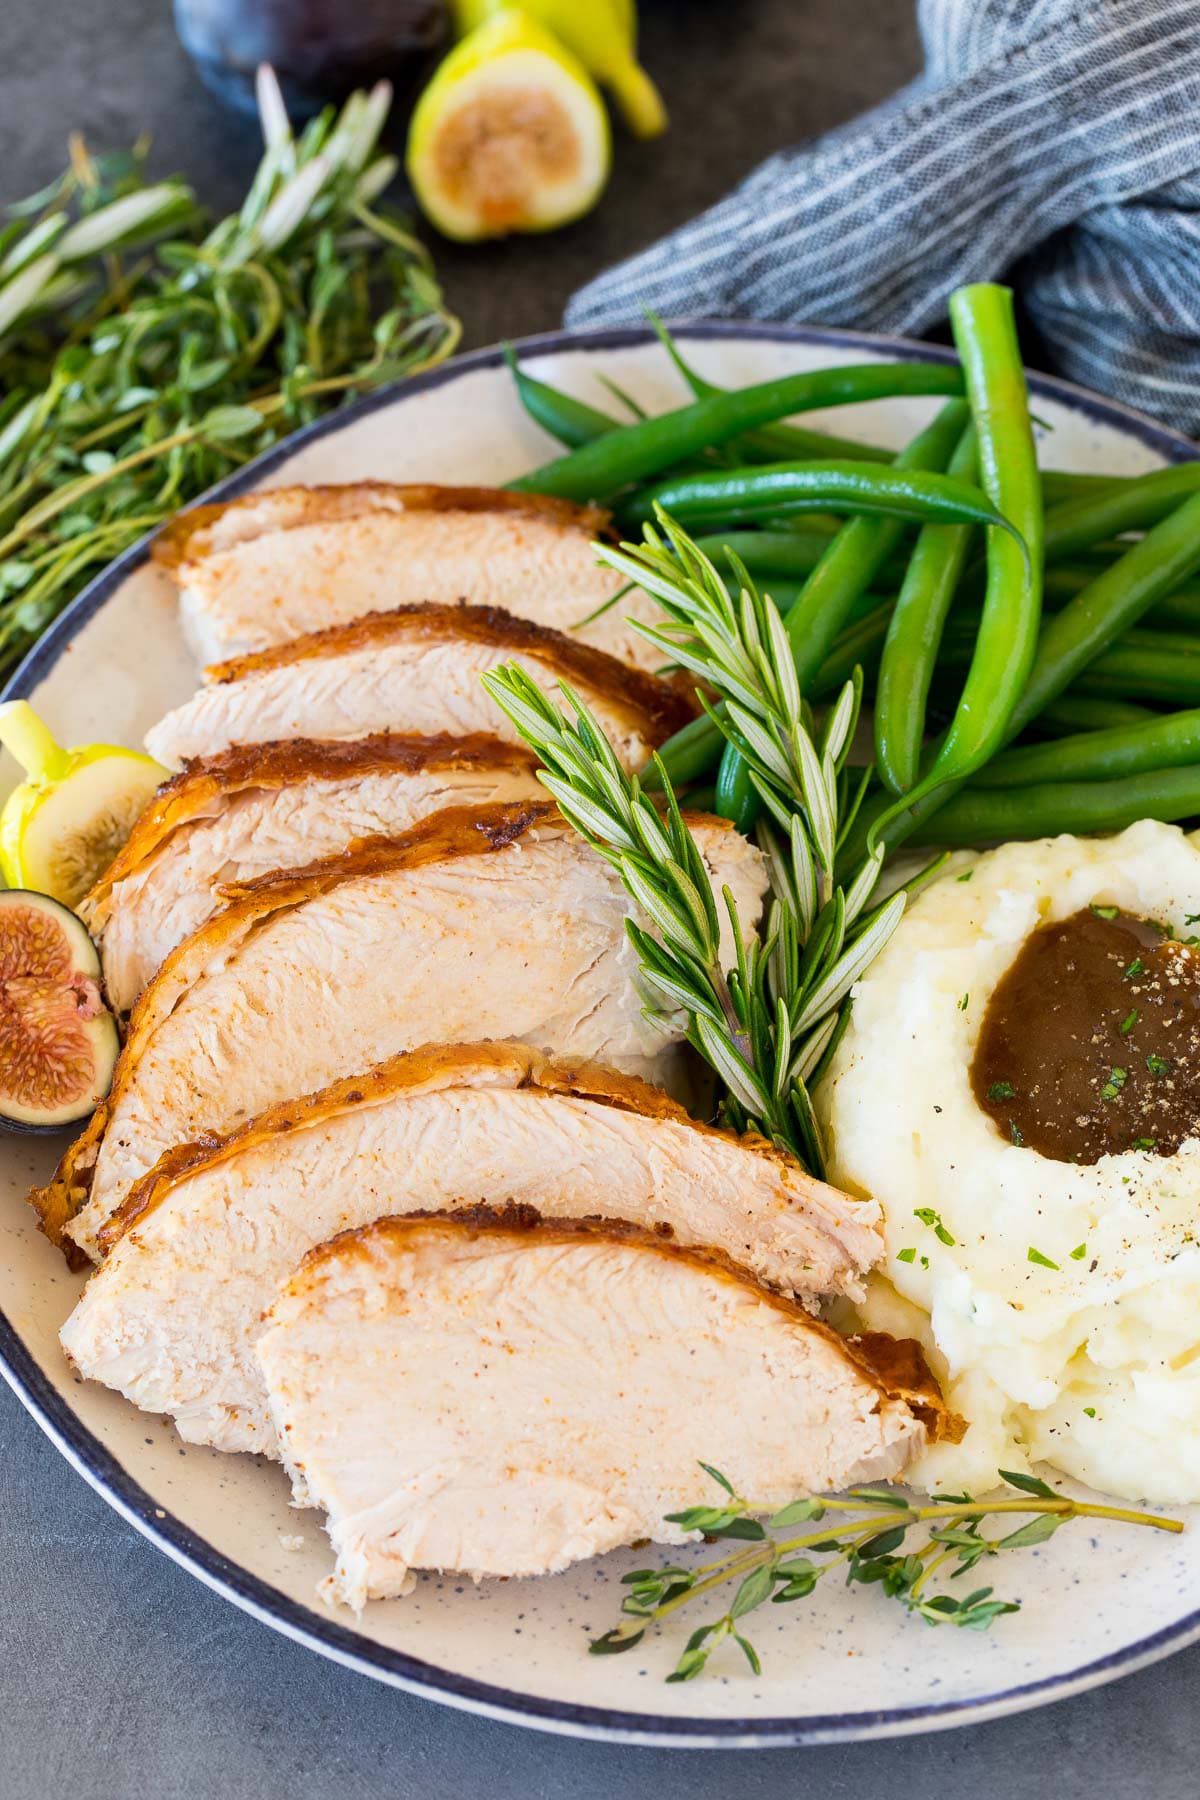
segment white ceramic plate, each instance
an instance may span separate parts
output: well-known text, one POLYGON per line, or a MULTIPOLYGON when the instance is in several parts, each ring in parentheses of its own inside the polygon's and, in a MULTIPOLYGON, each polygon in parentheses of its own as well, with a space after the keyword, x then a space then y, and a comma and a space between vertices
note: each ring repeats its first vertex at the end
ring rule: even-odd
MULTIPOLYGON (((1082 1524, 1004 1567, 1001 1591, 1026 1605, 985 1636, 908 1621, 873 1589, 820 1588, 812 1601, 755 1615, 753 1634, 765 1666, 757 1678, 731 1653, 699 1683, 664 1686, 677 1643, 652 1639, 620 1658, 589 1658, 586 1640, 616 1621, 620 1576, 646 1553, 619 1553, 550 1580, 483 1584, 426 1577, 410 1599, 370 1606, 361 1621, 316 1602, 313 1588, 330 1564, 318 1514, 291 1512, 283 1474, 269 1463, 183 1446, 169 1425, 72 1376, 56 1338, 80 1284, 36 1230, 22 1195, 56 1158, 53 1141, 5 1139, 0 1206, 0 1356, 5 1377, 74 1467, 165 1553, 264 1622, 347 1666, 450 1704, 550 1730, 647 1743, 753 1747, 896 1734, 991 1717, 1069 1694, 1143 1665, 1200 1638, 1200 1529, 1179 1539, 1106 1527, 1101 1551, 1082 1524)), ((551 444, 522 414, 497 351, 485 351, 381 393, 299 435, 217 490, 367 477, 501 483, 553 454, 551 444)), ((195 675, 176 626, 172 591, 138 547, 119 561, 72 606, 19 671, 8 693, 32 698, 64 741, 138 741, 147 725, 193 690, 195 675)), ((1035 378, 1036 409, 1050 428, 1046 461, 1083 470, 1131 473, 1194 454, 1194 447, 1148 420, 1060 383, 1035 378)), ((798 369, 877 357, 940 357, 944 351, 850 334, 735 325, 696 325, 681 332, 700 370, 720 383, 739 384, 798 369)), ((535 372, 603 405, 598 372, 616 378, 655 412, 681 403, 680 383, 646 330, 533 339, 522 348, 535 372)), ((827 415, 831 429, 899 443, 930 416, 936 401, 894 401, 827 415)))

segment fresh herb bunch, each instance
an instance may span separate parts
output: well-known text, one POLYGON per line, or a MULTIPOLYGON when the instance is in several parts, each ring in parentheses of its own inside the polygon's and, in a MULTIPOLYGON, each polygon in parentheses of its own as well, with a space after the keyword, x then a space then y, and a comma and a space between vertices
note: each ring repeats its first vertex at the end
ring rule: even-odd
POLYGON ((797 687, 793 658, 776 608, 737 564, 738 598, 688 536, 660 515, 667 542, 649 525, 643 546, 597 547, 601 559, 656 596, 672 622, 639 630, 721 694, 725 706, 712 715, 746 758, 771 819, 759 822, 758 841, 767 858, 772 895, 761 935, 746 944, 729 889, 722 894, 737 962, 728 969, 721 954, 721 916, 705 865, 660 762, 654 765, 666 799, 662 812, 636 778, 623 772, 595 717, 564 683, 573 722, 514 664, 483 677, 486 687, 543 763, 542 779, 569 820, 615 868, 655 935, 634 920, 626 926, 640 960, 647 1010, 659 1016, 686 1015, 686 1035, 724 1083, 723 1113, 736 1129, 754 1129, 791 1151, 815 1174, 823 1174, 826 1157, 809 1093, 827 1064, 846 1020, 849 989, 887 943, 905 908, 904 890, 871 909, 883 857, 869 855, 844 887, 834 877, 836 854, 857 813, 869 770, 853 778, 846 764, 858 717, 862 679, 848 681, 819 730, 797 687))
POLYGON ((797 1499, 762 1522, 763 1509, 738 1496, 725 1476, 708 1464, 700 1465, 726 1495, 722 1502, 666 1515, 668 1522, 711 1538, 737 1539, 748 1547, 690 1569, 675 1565, 634 1571, 622 1579, 629 1591, 622 1604, 623 1621, 590 1644, 592 1654, 615 1654, 634 1648, 648 1628, 704 1594, 737 1582, 727 1611, 693 1631, 667 1681, 680 1682, 700 1676, 713 1650, 727 1637, 739 1646, 756 1675, 762 1672, 759 1657, 739 1623, 763 1603, 784 1604, 807 1598, 831 1570, 845 1570, 847 1583, 878 1584, 884 1594, 931 1625, 951 1624, 980 1632, 1001 1615, 1018 1611, 1020 1603, 996 1599, 989 1585, 958 1596, 932 1584, 935 1576, 959 1578, 1000 1553, 1042 1544, 1073 1518, 1106 1519, 1178 1533, 1184 1528, 1176 1519, 1071 1500, 1033 1476, 1000 1470, 1000 1477, 1015 1494, 981 1502, 964 1495, 942 1496, 921 1507, 889 1488, 855 1488, 842 1498, 797 1499), (1029 1522, 997 1538, 983 1535, 986 1518, 1030 1514, 1029 1522), (930 1527, 920 1548, 905 1547, 909 1531, 922 1524, 930 1527), (816 1527, 793 1535, 777 1536, 798 1525, 816 1527))
POLYGON ((130 152, 93 159, 76 139, 68 172, 48 189, 18 206, 0 239, 0 671, 15 661, 93 573, 212 483, 344 398, 447 357, 458 342, 459 326, 445 310, 427 253, 395 211, 375 203, 397 165, 375 148, 392 98, 387 83, 327 111, 294 139, 273 74, 261 72, 258 93, 266 150, 240 212, 203 234, 200 214, 182 180, 146 185, 143 145, 130 152))

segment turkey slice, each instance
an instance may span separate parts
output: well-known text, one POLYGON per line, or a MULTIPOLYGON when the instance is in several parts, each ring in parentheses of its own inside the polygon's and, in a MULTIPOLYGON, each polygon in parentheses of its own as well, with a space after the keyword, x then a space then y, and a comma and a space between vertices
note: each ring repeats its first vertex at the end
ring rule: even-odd
POLYGON ((317 742, 306 740, 237 746, 210 759, 193 762, 164 785, 135 826, 122 851, 79 909, 100 949, 109 1000, 121 1012, 127 1011, 172 949, 221 908, 221 884, 242 884, 274 870, 295 868, 345 848, 353 839, 403 832, 433 812, 451 806, 541 797, 533 755, 486 735, 463 738, 384 734, 360 740, 317 742))
POLYGON ((107 1383, 150 1412, 173 1414, 184 1437, 228 1449, 272 1450, 275 1442, 253 1349, 261 1316, 304 1252, 336 1233, 398 1211, 451 1208, 491 1197, 523 1201, 553 1215, 619 1214, 678 1242, 714 1245, 775 1285, 805 1294, 856 1293, 880 1249, 879 1209, 810 1178, 796 1161, 755 1136, 742 1137, 697 1123, 664 1094, 632 1078, 509 1044, 426 1046, 307 1098, 281 1104, 232 1135, 175 1148, 134 1189, 100 1234, 106 1254, 64 1328, 62 1342, 82 1375, 107 1383))
POLYGON ((946 1425, 940 1397, 915 1344, 879 1338, 847 1341, 710 1249, 681 1248, 629 1223, 544 1219, 528 1209, 480 1209, 436 1217, 392 1217, 349 1232, 309 1253, 268 1314, 256 1347, 284 1460, 292 1474, 298 1502, 323 1507, 337 1561, 325 1595, 352 1605, 409 1591, 414 1568, 503 1578, 544 1574, 644 1538, 675 1545, 695 1536, 663 1517, 709 1496, 701 1461, 717 1466, 754 1512, 770 1513, 800 1496, 892 1477, 946 1425))
POLYGON ((157 538, 152 554, 178 584, 184 632, 202 663, 267 649, 297 636, 413 602, 493 606, 559 631, 650 671, 662 661, 661 653, 629 628, 630 618, 659 623, 663 615, 640 589, 622 593, 624 578, 597 563, 593 540, 608 529, 608 514, 597 508, 494 488, 360 482, 354 484, 276 489, 183 513, 157 538))
POLYGON ((144 739, 151 755, 168 767, 221 752, 233 744, 297 738, 357 738, 380 732, 471 735, 484 731, 516 744, 518 733, 482 687, 480 675, 514 661, 544 690, 557 694, 559 683, 567 680, 594 712, 624 767, 638 769, 655 748, 694 717, 690 682, 664 680, 632 668, 569 637, 493 608, 417 605, 364 617, 210 669, 200 691, 153 726, 144 739))

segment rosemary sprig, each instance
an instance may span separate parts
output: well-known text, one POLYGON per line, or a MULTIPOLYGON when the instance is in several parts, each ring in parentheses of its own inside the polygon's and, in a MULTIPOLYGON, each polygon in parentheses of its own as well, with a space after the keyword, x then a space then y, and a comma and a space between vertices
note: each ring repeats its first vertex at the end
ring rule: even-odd
POLYGON ((764 1511, 736 1494, 728 1479, 709 1464, 700 1465, 726 1495, 722 1502, 666 1515, 667 1521, 710 1538, 738 1539, 751 1546, 691 1569, 674 1564, 628 1573, 620 1623, 590 1644, 591 1654, 614 1654, 633 1649, 648 1629, 706 1593, 737 1582, 727 1610, 692 1632, 667 1680, 678 1683, 701 1675, 713 1650, 727 1637, 739 1646, 756 1675, 762 1672, 759 1658, 740 1621, 764 1603, 787 1604, 808 1597, 831 1570, 845 1570, 847 1583, 878 1584, 885 1595, 931 1625, 951 1624, 976 1631, 988 1629, 998 1617, 1020 1610, 1020 1603, 996 1599, 991 1585, 958 1595, 931 1584, 936 1575, 953 1580, 972 1571, 985 1559, 1045 1542, 1072 1518, 1104 1519, 1178 1533, 1184 1526, 1176 1519, 1069 1499, 1034 1476, 1000 1470, 1000 1479, 1017 1494, 986 1502, 952 1495, 918 1506, 890 1488, 855 1488, 847 1496, 798 1499, 761 1522, 764 1511), (986 1518, 1030 1514, 1028 1522, 1000 1536, 984 1536, 986 1518), (910 1530, 928 1524, 927 1540, 916 1549, 905 1546, 910 1530), (794 1535, 770 1535, 800 1524, 817 1527, 794 1535))
POLYGON ((190 190, 178 179, 148 186, 143 175, 145 147, 94 158, 74 139, 71 165, 59 182, 13 209, 0 237, 0 672, 14 662, 91 575, 161 521, 242 463, 346 397, 449 355, 458 339, 458 323, 444 309, 428 256, 397 213, 375 203, 397 163, 375 149, 391 98, 386 83, 324 114, 293 139, 273 75, 267 71, 258 90, 266 150, 240 211, 204 234, 190 190))
POLYGON ((905 890, 871 909, 883 855, 870 855, 843 888, 834 877, 836 853, 857 812, 868 772, 854 778, 846 764, 861 704, 861 674, 847 683, 819 729, 797 688, 793 658, 776 609, 741 569, 741 592, 735 601, 714 566, 681 531, 663 517, 671 550, 649 525, 644 546, 597 547, 599 556, 658 597, 673 623, 644 633, 704 679, 727 702, 720 726, 745 753, 772 817, 759 825, 758 840, 767 858, 772 894, 762 932, 747 944, 729 890, 722 894, 735 962, 722 958, 721 916, 706 867, 658 758, 654 768, 665 799, 661 812, 637 778, 624 773, 593 714, 565 683, 561 690, 574 717, 569 717, 514 664, 484 676, 485 686, 544 764, 541 778, 568 819, 614 867, 652 929, 629 922, 648 1013, 661 1018, 684 1017, 687 1039, 714 1069, 724 1086, 723 1112, 736 1129, 758 1129, 821 1175, 826 1159, 810 1096, 846 1022, 849 990, 890 938, 905 908, 905 890))

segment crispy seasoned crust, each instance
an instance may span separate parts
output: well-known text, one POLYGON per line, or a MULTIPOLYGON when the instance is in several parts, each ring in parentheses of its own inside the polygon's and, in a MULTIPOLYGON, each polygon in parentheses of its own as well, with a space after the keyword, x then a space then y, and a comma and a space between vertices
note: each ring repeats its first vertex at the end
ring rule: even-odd
POLYGON ((272 911, 324 893, 348 880, 503 850, 536 824, 549 824, 565 832, 569 829, 552 800, 499 802, 480 807, 448 807, 428 816, 403 833, 394 836, 380 835, 354 840, 345 849, 296 868, 268 872, 244 882, 223 884, 217 891, 230 902, 263 900, 263 911, 272 911))
POLYGON ((530 801, 444 809, 397 836, 361 840, 344 851, 294 870, 275 872, 224 892, 231 901, 169 954, 134 1006, 109 1095, 96 1110, 82 1134, 69 1146, 49 1183, 28 1196, 50 1240, 62 1246, 65 1227, 86 1202, 94 1170, 95 1157, 114 1107, 131 1079, 144 1044, 190 984, 192 974, 218 950, 243 940, 262 919, 360 877, 502 850, 536 824, 570 831, 553 802, 530 801))
POLYGON ((274 647, 210 666, 205 672, 206 682, 216 686, 314 658, 351 653, 413 638, 435 641, 468 641, 511 654, 526 654, 545 664, 555 676, 602 694, 608 702, 644 725, 646 738, 658 744, 695 717, 694 677, 664 679, 639 671, 610 655, 562 633, 494 607, 422 602, 364 615, 352 621, 309 633, 274 647))
POLYGON ((480 486, 453 486, 429 483, 407 484, 366 481, 352 484, 300 485, 247 495, 229 503, 197 506, 178 514, 156 537, 151 552, 155 561, 174 576, 183 565, 215 552, 214 532, 223 522, 234 526, 231 542, 244 542, 267 533, 340 520, 382 510, 407 512, 424 511, 507 512, 577 529, 591 537, 608 530, 610 516, 604 509, 561 499, 480 486), (264 520, 258 529, 237 530, 243 522, 249 527, 254 513, 273 506, 277 517, 264 520))
POLYGON ((282 740, 236 745, 210 758, 192 760, 162 785, 135 824, 123 848, 83 902, 81 912, 94 924, 114 885, 135 873, 176 829, 205 813, 216 799, 252 789, 276 790, 314 780, 338 780, 401 771, 414 774, 428 770, 498 768, 533 773, 539 765, 531 752, 482 732, 459 738, 445 733, 424 736, 381 732, 358 740, 282 740))
POLYGON ((740 1142, 744 1149, 797 1171, 794 1160, 756 1133, 738 1134, 694 1120, 685 1108, 661 1090, 635 1077, 580 1059, 547 1056, 522 1044, 491 1040, 467 1044, 433 1044, 397 1054, 360 1075, 345 1078, 313 1093, 272 1107, 227 1134, 207 1134, 193 1142, 171 1148, 133 1187, 96 1235, 104 1253, 183 1180, 202 1169, 215 1166, 278 1135, 315 1127, 331 1118, 361 1106, 378 1105, 398 1094, 414 1095, 470 1086, 535 1090, 549 1096, 569 1096, 650 1118, 668 1120, 700 1133, 740 1142))
POLYGON ((479 1204, 446 1212, 420 1210, 404 1215, 393 1215, 341 1233, 308 1251, 283 1289, 284 1294, 300 1295, 325 1264, 353 1257, 372 1258, 377 1244, 403 1248, 406 1239, 423 1234, 486 1236, 550 1244, 610 1242, 633 1246, 647 1253, 689 1265, 743 1288, 796 1324, 835 1346, 879 1391, 882 1398, 901 1401, 923 1422, 929 1442, 960 1440, 964 1422, 948 1412, 941 1392, 916 1340, 897 1340, 878 1332, 848 1339, 811 1315, 801 1303, 770 1288, 714 1246, 680 1246, 664 1234, 627 1221, 596 1215, 584 1218, 547 1218, 528 1204, 508 1202, 501 1205, 479 1204))
POLYGON ((968 1422, 947 1409, 939 1384, 928 1366, 920 1342, 909 1338, 898 1339, 884 1333, 863 1332, 851 1339, 861 1356, 867 1360, 891 1396, 903 1399, 926 1426, 930 1442, 959 1443, 965 1435, 968 1422))

